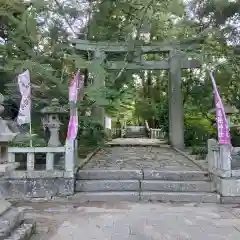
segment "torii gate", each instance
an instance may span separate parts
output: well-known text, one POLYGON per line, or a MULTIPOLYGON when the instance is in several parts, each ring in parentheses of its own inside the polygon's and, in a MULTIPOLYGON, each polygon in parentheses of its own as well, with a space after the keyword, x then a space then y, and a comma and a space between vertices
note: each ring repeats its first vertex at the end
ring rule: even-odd
MULTIPOLYGON (((196 60, 189 60, 181 51, 196 49, 198 45, 194 43, 191 46, 190 44, 172 43, 173 44, 165 43, 153 42, 150 44, 140 45, 142 42, 131 49, 128 42, 119 42, 115 43, 111 42, 97 42, 85 40, 75 40, 72 42, 77 50, 93 52, 95 58, 105 60, 108 53, 127 53, 131 52, 136 57, 131 61, 110 61, 106 61, 105 64, 106 68, 110 70, 119 70, 123 69, 130 70, 169 70, 168 99, 169 97, 169 137, 171 145, 179 149, 184 149, 184 116, 183 101, 181 91, 181 69, 199 68, 202 65, 196 60), (168 60, 156 61, 145 61, 142 54, 148 54, 150 53, 165 53, 169 55, 168 60)), ((102 124, 104 124, 104 110, 100 108, 97 108, 94 115, 100 119, 102 124)), ((96 79, 98 86, 104 86, 104 79, 96 79)))

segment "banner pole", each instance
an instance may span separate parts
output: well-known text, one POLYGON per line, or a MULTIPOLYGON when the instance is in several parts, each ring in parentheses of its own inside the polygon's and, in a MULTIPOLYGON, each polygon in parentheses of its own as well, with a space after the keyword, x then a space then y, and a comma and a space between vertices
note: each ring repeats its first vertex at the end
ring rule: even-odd
POLYGON ((31 117, 30 120, 30 124, 29 128, 30 140, 30 147, 33 147, 32 138, 32 128, 31 117))
POLYGON ((31 81, 29 81, 30 87, 29 99, 30 103, 29 115, 30 123, 29 127, 30 141, 30 145, 31 149, 33 147, 32 134, 32 120, 31 116, 32 104, 32 96, 31 98, 32 94, 32 90, 31 81))

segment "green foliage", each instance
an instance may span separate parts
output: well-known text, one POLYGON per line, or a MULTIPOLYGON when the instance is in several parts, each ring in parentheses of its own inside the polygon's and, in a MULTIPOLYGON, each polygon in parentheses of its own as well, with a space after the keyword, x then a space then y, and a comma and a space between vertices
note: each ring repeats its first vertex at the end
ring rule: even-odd
POLYGON ((103 142, 105 135, 104 130, 102 126, 100 124, 90 121, 81 121, 80 126, 80 134, 78 138, 80 146, 81 145, 82 145, 90 147, 95 146, 99 146, 103 145, 104 141, 103 142))
POLYGON ((202 146, 204 147, 198 146, 194 146, 192 147, 191 148, 191 154, 196 155, 198 156, 196 160, 198 159, 202 160, 207 158, 206 157, 208 152, 207 146, 202 146))
MULTIPOLYGON (((77 68, 86 69, 85 75, 96 84, 86 86, 84 99, 79 106, 81 118, 79 138, 83 145, 90 146, 101 144, 105 136, 102 127, 94 123, 92 119, 85 118, 85 111, 97 104, 104 107, 107 114, 111 116, 115 122, 126 122, 133 124, 143 124, 146 119, 151 127, 161 127, 168 133, 168 81, 169 77, 167 71, 127 71, 123 68, 119 71, 107 72, 102 58, 92 60, 91 53, 79 54, 70 44, 70 38, 74 36, 96 40, 124 41, 129 50, 125 55, 116 53, 107 57, 113 60, 125 61, 133 58, 131 50, 136 50, 144 33, 149 35, 150 40, 170 42, 195 39, 200 42, 199 48, 194 51, 187 49, 181 53, 200 60, 203 64, 201 71, 193 70, 184 70, 182 74, 182 90, 185 113, 185 140, 187 146, 204 145, 209 137, 216 135, 216 131, 213 127, 214 117, 207 113, 213 106, 212 86, 207 72, 207 68, 215 68, 215 75, 222 98, 226 102, 240 108, 239 91, 240 87, 239 83, 240 65, 239 51, 236 45, 239 31, 232 22, 239 20, 239 1, 215 0, 192 0, 190 5, 181 0, 137 0, 129 1, 125 0, 81 1, 81 4, 74 0, 61 1, 57 0, 43 1, 12 1, 0 0, 0 15, 1 25, 0 36, 4 39, 5 44, 0 45, 1 79, 5 87, 1 90, 10 98, 19 101, 19 93, 15 76, 27 68, 31 71, 31 80, 33 84, 33 115, 37 116, 37 112, 49 103, 52 98, 57 97, 63 105, 68 103, 68 87, 69 81, 77 68), (87 25, 82 24, 82 19, 89 19, 87 25)), ((170 60, 168 55, 149 54, 144 56, 145 60, 170 60)), ((34 121, 33 128, 40 134, 39 122, 34 121)), ((238 142, 237 135, 233 134, 233 143, 238 142)), ((67 120, 64 125, 66 129, 67 120)))
POLYGON ((185 118, 185 144, 187 147, 192 146, 206 146, 207 140, 210 138, 216 138, 216 129, 214 129, 209 121, 200 117, 194 117, 196 118, 188 117, 190 118, 185 118))
MULTIPOLYGON (((47 146, 46 141, 42 138, 41 138, 38 136, 33 136, 32 139, 32 146, 35 147, 45 147, 47 146)), ((25 140, 27 141, 17 142, 12 142, 8 145, 11 147, 30 147, 30 140, 25 140)))
POLYGON ((235 147, 240 147, 240 132, 238 127, 232 127, 231 130, 232 145, 235 147))

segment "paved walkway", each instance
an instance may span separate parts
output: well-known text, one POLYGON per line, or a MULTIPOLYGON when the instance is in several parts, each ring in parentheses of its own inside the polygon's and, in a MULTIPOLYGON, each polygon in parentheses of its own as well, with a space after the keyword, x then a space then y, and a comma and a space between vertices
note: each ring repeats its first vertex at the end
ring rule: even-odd
POLYGON ((118 139, 114 139, 108 144, 113 146, 116 145, 122 145, 124 146, 129 145, 148 146, 155 146, 166 145, 164 140, 157 139, 141 138, 116 138, 118 139))
POLYGON ((134 203, 102 204, 99 203, 81 205, 79 204, 72 204, 68 202, 62 203, 44 202, 46 203, 23 203, 18 205, 27 208, 27 217, 37 217, 40 229, 39 235, 35 236, 34 240, 77 240, 81 239, 88 240, 182 240, 240 240, 240 209, 236 207, 235 208, 218 205, 200 204, 201 205, 191 204, 166 204, 134 203))
POLYGON ((112 170, 121 169, 144 169, 167 170, 194 170, 192 171, 200 170, 199 167, 187 158, 174 150, 167 145, 160 141, 155 139, 116 139, 111 142, 112 147, 109 147, 101 150, 85 165, 83 169, 114 169, 112 170))

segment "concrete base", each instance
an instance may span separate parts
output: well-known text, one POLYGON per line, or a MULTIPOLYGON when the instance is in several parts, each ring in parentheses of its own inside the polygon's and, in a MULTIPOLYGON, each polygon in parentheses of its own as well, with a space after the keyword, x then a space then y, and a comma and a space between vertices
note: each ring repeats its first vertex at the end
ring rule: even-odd
POLYGON ((66 196, 74 194, 74 183, 75 181, 73 176, 69 173, 60 172, 54 171, 55 172, 37 171, 28 172, 22 171, 16 171, 10 173, 6 175, 0 179, 0 193, 2 198, 9 199, 17 199, 40 198, 50 198, 54 196, 66 196))
POLYGON ((240 179, 233 179, 235 178, 227 179, 219 178, 219 188, 218 190, 220 194, 224 197, 240 197, 240 179))
POLYGON ((240 179, 235 177, 228 178, 224 178, 218 175, 214 174, 212 174, 211 177, 213 183, 215 188, 216 188, 217 192, 221 195, 223 203, 227 203, 227 202, 231 203, 232 202, 236 202, 240 203, 240 179))

